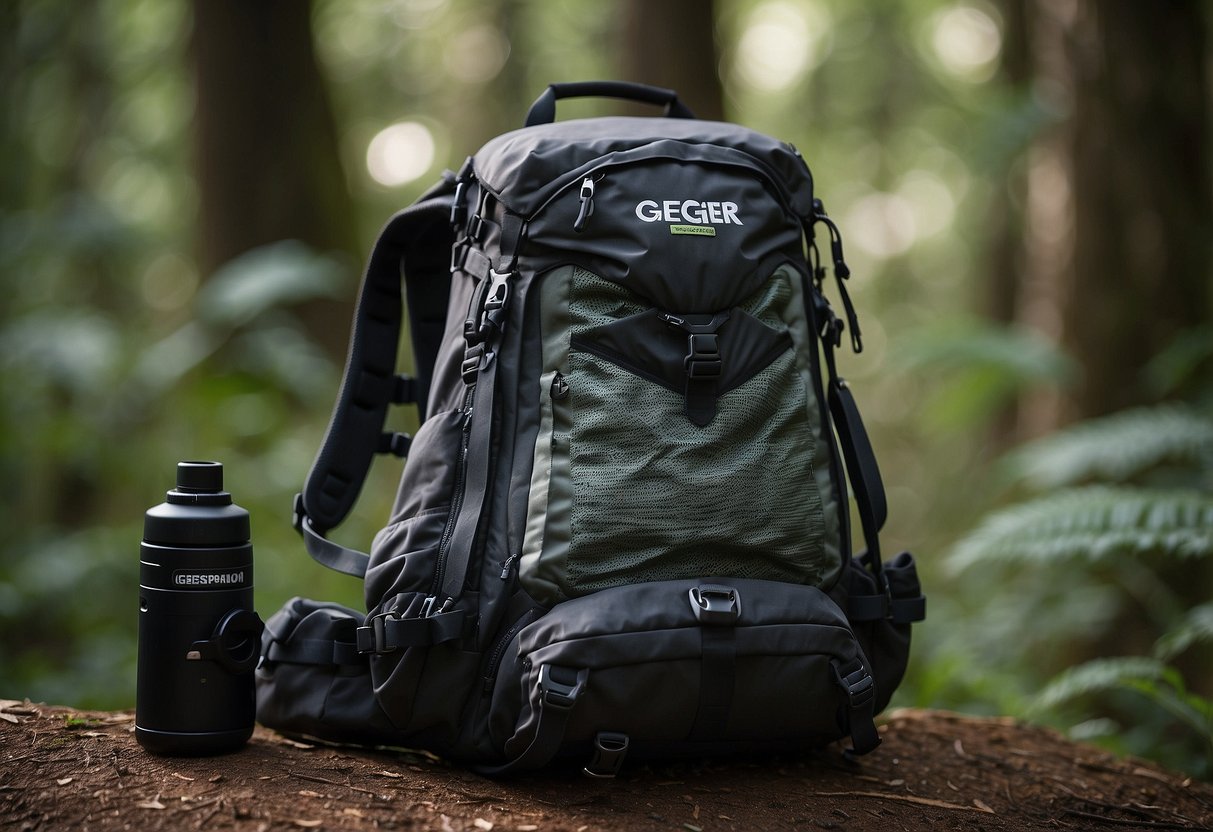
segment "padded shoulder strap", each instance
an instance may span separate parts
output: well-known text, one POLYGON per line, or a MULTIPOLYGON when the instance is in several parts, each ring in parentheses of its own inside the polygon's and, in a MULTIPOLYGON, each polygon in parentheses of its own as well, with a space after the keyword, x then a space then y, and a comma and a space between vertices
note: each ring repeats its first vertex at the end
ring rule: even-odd
POLYGON ((409 436, 382 432, 389 405, 415 401, 425 418, 424 407, 444 325, 449 288, 449 264, 453 235, 449 222, 455 183, 447 178, 416 203, 392 217, 381 232, 369 258, 355 310, 349 351, 338 397, 322 444, 301 493, 295 497, 294 524, 303 536, 308 553, 320 563, 349 575, 364 576, 369 556, 324 539, 325 533, 342 522, 356 502, 376 452, 407 456, 409 436), (416 376, 412 378, 395 373, 403 313, 402 276, 407 289, 416 376))

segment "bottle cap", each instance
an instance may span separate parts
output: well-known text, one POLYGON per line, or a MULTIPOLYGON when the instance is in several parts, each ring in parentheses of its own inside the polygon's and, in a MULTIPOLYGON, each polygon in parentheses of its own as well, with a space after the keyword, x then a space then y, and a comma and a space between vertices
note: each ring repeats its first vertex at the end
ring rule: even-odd
POLYGON ((208 461, 186 461, 178 463, 175 488, 166 493, 166 502, 146 511, 144 527, 144 541, 158 545, 216 547, 246 544, 250 537, 249 515, 246 510, 234 504, 230 493, 223 490, 223 467, 221 463, 208 461))
POLYGON ((210 461, 185 461, 177 463, 176 490, 189 493, 218 493, 223 492, 223 468, 222 463, 210 461))

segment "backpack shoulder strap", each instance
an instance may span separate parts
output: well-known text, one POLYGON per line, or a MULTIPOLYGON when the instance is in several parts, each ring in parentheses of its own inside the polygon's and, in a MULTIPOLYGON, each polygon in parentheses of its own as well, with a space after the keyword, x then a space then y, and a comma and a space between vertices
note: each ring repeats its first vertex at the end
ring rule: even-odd
POLYGON ((382 431, 390 404, 416 403, 424 421, 425 403, 444 327, 449 289, 450 250, 454 240, 449 220, 455 187, 453 177, 447 177, 411 206, 393 216, 382 230, 370 256, 355 309, 350 345, 340 390, 326 433, 301 493, 295 496, 294 526, 302 533, 307 551, 316 561, 346 574, 364 577, 370 556, 325 539, 325 533, 342 522, 355 504, 375 455, 382 452, 406 457, 409 445, 408 435, 382 431), (416 370, 413 377, 396 374, 396 360, 406 297, 416 370))
POLYGON ((848 617, 860 620, 886 617, 889 613, 890 598, 879 545, 879 534, 887 518, 887 499, 877 460, 854 398, 845 379, 838 374, 834 351, 841 345, 843 332, 849 328, 852 346, 855 352, 863 350, 857 317, 844 284, 850 273, 844 259, 841 235, 819 200, 815 200, 813 222, 806 228, 810 242, 810 267, 813 277, 810 290, 810 318, 819 338, 828 374, 825 382, 828 405, 845 464, 846 476, 853 494, 867 550, 861 557, 871 570, 876 582, 879 595, 850 598, 848 617), (828 231, 834 271, 847 320, 845 323, 837 317, 820 288, 825 274, 812 233, 812 224, 823 223, 828 231))

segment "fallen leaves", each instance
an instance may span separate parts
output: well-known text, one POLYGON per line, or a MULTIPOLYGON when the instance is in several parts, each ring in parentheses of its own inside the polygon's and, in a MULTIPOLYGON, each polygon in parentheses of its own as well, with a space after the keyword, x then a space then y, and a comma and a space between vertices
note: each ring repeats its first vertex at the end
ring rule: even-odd
POLYGON ((20 724, 20 717, 38 717, 42 713, 29 702, 28 700, 0 700, 0 719, 13 724, 20 724))

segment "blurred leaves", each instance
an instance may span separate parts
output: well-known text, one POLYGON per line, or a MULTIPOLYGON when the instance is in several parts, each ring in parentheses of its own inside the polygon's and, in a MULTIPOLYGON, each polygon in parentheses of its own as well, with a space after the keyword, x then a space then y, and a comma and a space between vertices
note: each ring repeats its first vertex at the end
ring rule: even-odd
POLYGON ((298 241, 288 240, 256 248, 230 261, 213 274, 199 293, 197 300, 197 318, 216 327, 232 328, 249 323, 269 309, 319 297, 341 298, 349 292, 347 268, 341 261, 315 252, 298 241))
POLYGON ((1129 752, 1166 756, 1169 764, 1195 772, 1213 772, 1213 702, 1185 688, 1184 666, 1201 676, 1208 671, 1208 650, 1194 649, 1213 641, 1213 605, 1207 602, 1207 579, 1213 553, 1213 421, 1195 408, 1169 402, 1081 422, 1011 452, 999 465, 1012 481, 1040 496, 993 510, 952 548, 946 560, 950 568, 979 586, 1001 585, 1020 610, 1033 613, 1019 641, 995 646, 1000 663, 1012 663, 1024 674, 1040 674, 1057 665, 1038 650, 1041 641, 1062 640, 1077 646, 1083 639, 1131 653, 1135 648, 1144 654, 1094 658, 1080 649, 1076 654, 1084 659, 1054 676, 1026 705, 1026 714, 1059 722, 1079 720, 1086 735, 1096 726, 1118 726, 1107 738, 1129 752), (1090 602, 1077 596, 1083 588, 1104 587, 1105 617, 1082 628, 1052 615, 1059 586, 1071 603, 1088 608, 1090 602), (1198 752, 1189 741, 1169 739, 1168 720, 1186 725, 1197 739, 1198 752), (1123 727, 1112 714, 1135 721, 1132 728, 1123 727), (1145 699, 1120 698, 1125 691, 1145 699), (1143 636, 1153 641, 1148 656, 1143 636))
POLYGON ((1156 642, 1154 649, 1155 658, 1165 661, 1170 660, 1197 646, 1213 646, 1213 601, 1195 607, 1188 611, 1177 625, 1156 642))
POLYGON ((941 430, 967 429, 984 424, 1000 409, 1014 402, 1023 391, 1045 385, 1063 386, 1073 381, 1077 374, 1074 362, 1041 336, 1021 327, 1002 327, 974 320, 950 319, 907 335, 893 362, 896 367, 932 379, 932 388, 924 403, 924 417, 929 424, 941 430))
POLYGON ((1090 486, 1063 490, 992 513, 975 530, 957 543, 948 560, 954 569, 961 570, 984 564, 1030 566, 1034 564, 1073 561, 1094 562, 1128 556, 1148 557, 1213 558, 1213 493, 1190 491, 1153 491, 1105 486, 1090 486))
POLYGON ((1189 406, 1177 403, 1138 408, 1083 422, 1021 447, 1005 459, 1002 467, 1009 477, 1036 492, 1093 482, 1145 484, 1160 481, 1174 485, 1213 488, 1213 420, 1189 406))

